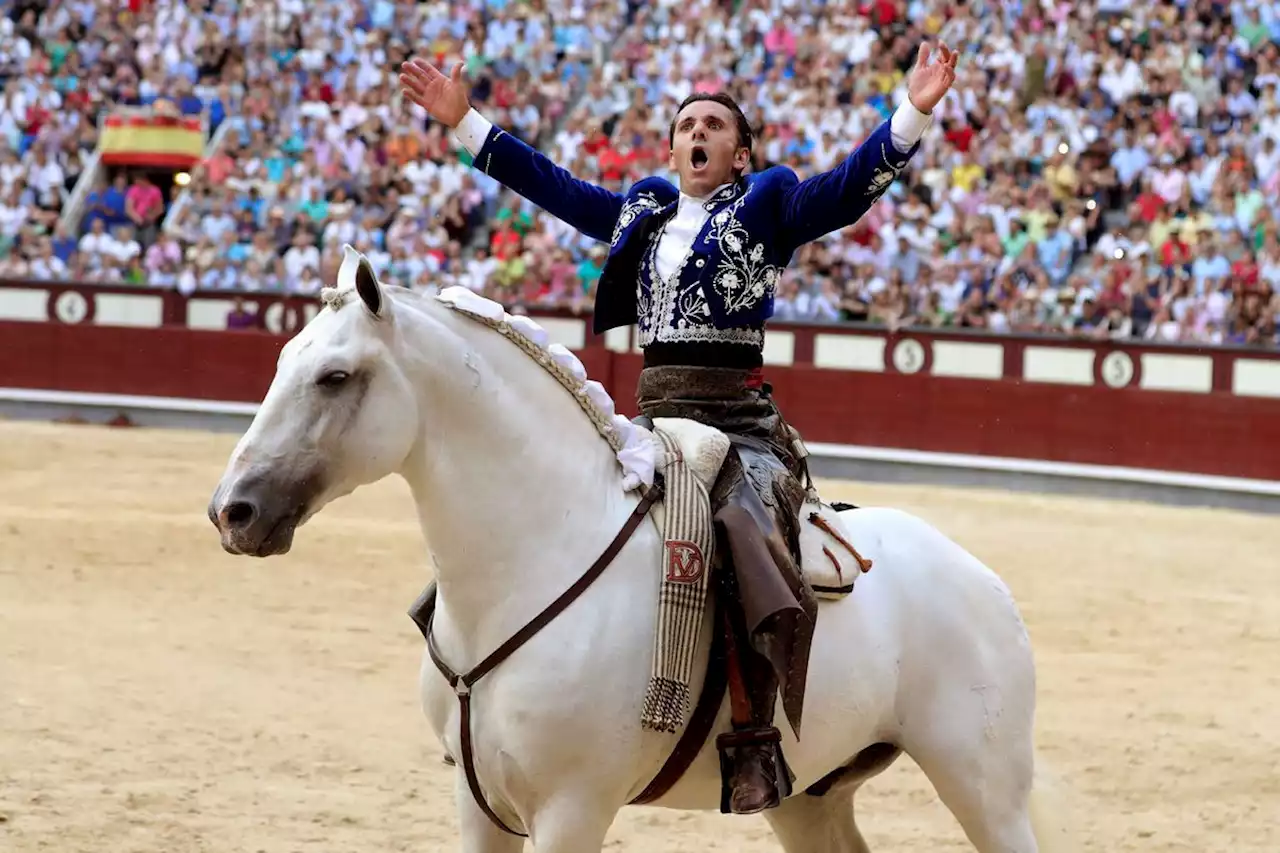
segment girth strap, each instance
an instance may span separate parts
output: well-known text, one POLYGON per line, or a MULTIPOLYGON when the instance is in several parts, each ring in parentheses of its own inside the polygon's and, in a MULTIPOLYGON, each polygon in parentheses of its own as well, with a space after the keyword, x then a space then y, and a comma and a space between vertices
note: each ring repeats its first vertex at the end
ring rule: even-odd
POLYGON ((483 793, 476 774, 471 735, 471 687, 521 647, 586 591, 611 563, 639 526, 662 493, 660 479, 642 498, 622 528, 588 570, 567 590, 496 650, 469 671, 460 674, 451 669, 443 660, 437 648, 431 628, 435 609, 428 618, 424 633, 429 654, 436 667, 455 691, 460 703, 460 741, 463 769, 473 797, 486 816, 501 830, 520 837, 529 837, 510 828, 494 813, 483 793))

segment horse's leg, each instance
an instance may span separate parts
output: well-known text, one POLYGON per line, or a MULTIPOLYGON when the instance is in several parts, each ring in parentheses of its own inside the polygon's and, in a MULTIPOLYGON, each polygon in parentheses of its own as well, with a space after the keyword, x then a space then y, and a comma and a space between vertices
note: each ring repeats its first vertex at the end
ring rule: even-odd
POLYGON ((534 853, 601 853, 607 833, 618 811, 618 805, 606 805, 597 797, 585 792, 576 792, 572 795, 561 794, 541 807, 533 819, 532 837, 534 853))
POLYGON ((853 799, 848 790, 836 789, 819 798, 802 793, 789 798, 776 808, 767 810, 764 814, 786 853, 868 853, 868 848, 855 822, 853 799))
POLYGON ((484 813, 475 801, 461 768, 457 768, 455 790, 462 853, 522 853, 524 838, 507 833, 497 827, 484 813))
MULTIPOLYGON (((1029 712, 1008 705, 993 714, 980 702, 965 702, 952 700, 940 702, 932 719, 904 731, 903 746, 921 768, 979 853, 1040 853, 1031 818, 1029 801, 1034 775, 1034 746, 1029 712)), ((972 692, 976 697, 984 689, 975 687, 972 692)))

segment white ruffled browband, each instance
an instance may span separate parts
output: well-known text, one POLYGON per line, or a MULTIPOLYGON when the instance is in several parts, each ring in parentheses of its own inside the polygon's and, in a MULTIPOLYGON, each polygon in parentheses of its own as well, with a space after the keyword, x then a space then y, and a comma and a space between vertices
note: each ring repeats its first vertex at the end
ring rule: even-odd
POLYGON ((549 343, 548 333, 528 316, 508 314, 501 304, 483 297, 463 286, 450 286, 435 297, 443 303, 490 326, 510 339, 560 382, 571 394, 615 453, 624 473, 624 489, 630 490, 653 485, 658 448, 647 431, 638 427, 624 416, 616 413, 614 402, 601 383, 588 379, 585 368, 575 355, 559 343, 549 343))

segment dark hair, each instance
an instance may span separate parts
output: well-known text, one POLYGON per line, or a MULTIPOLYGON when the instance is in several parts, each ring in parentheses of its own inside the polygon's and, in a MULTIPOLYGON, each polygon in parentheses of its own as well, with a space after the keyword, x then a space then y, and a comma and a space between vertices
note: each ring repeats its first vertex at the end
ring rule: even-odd
POLYGON ((753 135, 751 127, 743 112, 733 97, 723 91, 714 93, 694 93, 685 98, 678 107, 669 125, 669 146, 673 144, 676 121, 683 109, 690 104, 701 101, 712 101, 728 108, 734 117, 738 132, 739 147, 746 147, 751 154, 753 150, 753 135))

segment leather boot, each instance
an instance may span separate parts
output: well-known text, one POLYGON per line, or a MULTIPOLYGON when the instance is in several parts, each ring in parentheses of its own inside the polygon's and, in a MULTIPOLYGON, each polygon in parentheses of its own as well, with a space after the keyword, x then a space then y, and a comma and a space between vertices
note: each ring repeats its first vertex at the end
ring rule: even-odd
POLYGON ((778 806, 790 792, 790 774, 783 761, 779 744, 780 736, 776 727, 745 728, 717 737, 717 748, 721 752, 722 776, 726 781, 721 808, 721 812, 743 815, 753 814, 778 806))
POLYGON ((786 776, 786 767, 782 765, 782 754, 778 745, 778 730, 769 726, 758 729, 744 729, 720 736, 716 740, 717 747, 726 753, 731 765, 728 777, 728 796, 727 811, 735 815, 750 815, 780 806, 784 796, 780 783, 786 776))
MULTIPOLYGON (((754 814, 779 805, 791 792, 792 777, 782 752, 780 731, 772 724, 777 701, 777 681, 768 660, 746 645, 731 644, 730 679, 731 701, 736 688, 738 692, 737 702, 733 702, 733 731, 717 737, 717 747, 720 752, 723 785, 721 812, 735 814, 754 814)), ((735 613, 728 613, 729 631, 741 637, 742 626, 735 613)))

